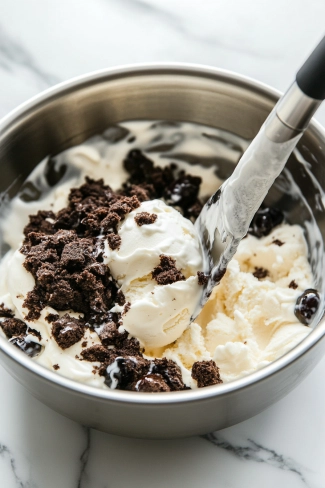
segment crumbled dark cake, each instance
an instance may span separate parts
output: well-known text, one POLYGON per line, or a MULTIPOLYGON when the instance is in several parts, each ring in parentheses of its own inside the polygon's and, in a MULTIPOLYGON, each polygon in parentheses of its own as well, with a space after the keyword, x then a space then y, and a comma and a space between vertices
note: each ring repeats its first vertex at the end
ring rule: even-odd
POLYGON ((289 285, 289 288, 293 289, 297 289, 298 288, 298 284, 294 281, 296 280, 292 280, 289 285))
POLYGON ((73 310, 80 313, 85 313, 86 323, 93 324, 101 320, 102 315, 113 306, 117 292, 117 286, 111 275, 109 268, 102 263, 101 249, 96 238, 79 238, 75 230, 61 230, 52 235, 47 235, 33 232, 26 237, 21 251, 25 256, 24 267, 33 275, 36 284, 33 290, 27 294, 24 305, 29 311, 26 319, 34 320, 39 318, 41 310, 47 305, 52 307, 59 311, 73 310))
POLYGON ((268 207, 266 208, 260 208, 255 215, 250 225, 248 233, 253 235, 258 238, 269 235, 272 230, 278 225, 282 223, 284 219, 283 213, 279 210, 275 208, 268 207))
POLYGON ((260 267, 255 267, 255 271, 253 272, 253 276, 258 279, 260 280, 265 278, 269 275, 269 271, 267 269, 260 267))
POLYGON ((166 358, 156 359, 152 362, 151 371, 153 374, 157 374, 162 376, 162 377, 169 387, 171 391, 185 390, 185 386, 183 381, 180 367, 173 361, 166 358))
POLYGON ((301 323, 305 325, 310 325, 319 307, 320 303, 320 297, 318 292, 314 289, 307 289, 299 296, 296 302, 295 309, 295 314, 301 323))
POLYGON ((157 214, 151 214, 147 212, 139 212, 134 218, 138 226, 149 225, 154 223, 157 219, 157 214))
POLYGON ((200 388, 204 387, 223 383, 219 373, 219 369, 214 361, 210 360, 211 361, 198 361, 193 364, 191 376, 197 381, 197 386, 200 388))
POLYGON ((209 280, 209 276, 207 275, 203 272, 198 271, 197 273, 198 279, 198 284, 203 286, 207 284, 209 280))
POLYGON ((0 322, 0 326, 4 333, 11 343, 20 349, 24 352, 31 357, 38 355, 41 351, 42 347, 37 340, 41 340, 41 334, 37 331, 33 329, 28 327, 26 323, 18 319, 14 318, 8 318, 0 322), (30 336, 34 336, 38 339, 34 340, 30 336))
POLYGON ((10 342, 26 354, 31 357, 34 357, 40 354, 42 347, 38 342, 35 342, 31 340, 27 340, 26 337, 22 336, 17 336, 19 337, 14 337, 8 341, 10 342))
POLYGON ((18 319, 12 318, 8 318, 0 323, 1 328, 2 327, 3 331, 5 334, 9 339, 15 336, 20 336, 25 335, 27 330, 27 326, 26 323, 18 319))
POLYGON ((4 304, 0 304, 0 317, 5 317, 9 318, 14 316, 14 313, 9 309, 4 306, 4 304))
POLYGON ((84 360, 92 362, 101 362, 106 363, 111 361, 112 357, 115 359, 115 353, 112 349, 108 349, 105 346, 97 344, 92 346, 81 352, 81 355, 84 360))
POLYGON ((175 282, 185 280, 185 278, 181 271, 176 268, 176 260, 170 256, 160 255, 160 263, 152 272, 152 278, 156 280, 159 285, 164 285, 171 284, 175 282))
POLYGON ((107 239, 112 250, 118 248, 121 242, 116 226, 128 213, 138 207, 140 203, 136 196, 126 196, 115 193, 101 180, 96 181, 86 178, 86 183, 79 188, 75 188, 70 191, 68 207, 63 209, 57 214, 42 212, 30 217, 30 222, 25 229, 25 239, 21 251, 26 257, 24 266, 35 277, 36 287, 27 295, 24 305, 29 309, 28 320, 38 319, 41 311, 47 304, 60 311, 72 310, 85 314, 85 320, 88 325, 103 323, 103 317, 115 303, 122 303, 124 299, 111 275, 109 268, 102 263, 103 250, 102 246, 103 238, 107 239))
POLYGON ((142 378, 137 382, 135 386, 135 390, 141 392, 166 392, 171 391, 169 387, 161 375, 155 374, 148 374, 142 378))
POLYGON ((124 162, 124 167, 130 175, 129 179, 123 187, 123 193, 131 196, 136 195, 140 201, 143 201, 158 198, 163 198, 170 206, 175 206, 182 212, 185 217, 195 220, 198 216, 202 208, 202 204, 198 198, 201 181, 200 177, 188 175, 183 171, 177 171, 177 165, 171 164, 163 168, 155 167, 153 162, 148 158, 138 149, 133 149, 128 154, 124 162))
POLYGON ((135 389, 134 384, 149 371, 149 361, 141 356, 129 356, 123 357, 119 356, 114 359, 114 361, 106 367, 105 376, 105 384, 111 388, 133 390, 135 389))
POLYGON ((83 320, 78 319, 70 317, 67 313, 65 315, 58 319, 52 323, 52 334, 55 340, 59 346, 63 349, 69 348, 74 344, 78 342, 83 337, 85 330, 85 324, 83 320))
POLYGON ((38 211, 37 215, 29 215, 29 221, 28 225, 24 228, 24 235, 26 236, 32 232, 39 232, 47 234, 54 234, 56 231, 53 226, 53 223, 55 218, 55 214, 51 211, 38 211))
POLYGON ((272 241, 272 244, 274 244, 280 247, 284 245, 285 243, 282 241, 278 239, 276 239, 272 241))
POLYGON ((56 365, 53 365, 53 369, 57 371, 58 369, 59 371, 60 367, 58 364, 54 364, 56 365))

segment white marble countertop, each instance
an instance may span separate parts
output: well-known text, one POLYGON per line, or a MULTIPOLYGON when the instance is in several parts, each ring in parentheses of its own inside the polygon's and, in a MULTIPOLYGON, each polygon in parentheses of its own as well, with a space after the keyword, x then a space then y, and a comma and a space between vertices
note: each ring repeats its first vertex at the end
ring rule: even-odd
MULTIPOLYGON (((152 61, 181 61, 208 64, 240 72, 283 90, 288 86, 297 68, 324 33, 325 1, 319 0, 216 0, 73 0, 0 0, 0 117, 23 101, 55 83, 86 72, 119 64, 152 61)), ((270 488, 276 487, 297 488, 303 487, 320 488, 325 487, 325 420, 324 359, 295 391, 260 415, 238 425, 202 438, 192 438, 175 441, 150 441, 120 438, 87 429, 58 415, 34 399, 1 368, 0 435, 0 485, 6 488, 94 488, 145 487, 156 488, 185 486, 189 487, 270 488)), ((325 124, 325 106, 318 112, 318 119, 325 124)))

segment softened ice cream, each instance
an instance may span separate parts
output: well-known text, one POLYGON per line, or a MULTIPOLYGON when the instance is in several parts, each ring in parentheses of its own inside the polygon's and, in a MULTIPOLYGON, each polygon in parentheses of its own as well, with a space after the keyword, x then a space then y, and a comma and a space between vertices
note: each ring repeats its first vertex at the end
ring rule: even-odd
POLYGON ((317 310, 319 297, 314 287, 303 230, 298 226, 285 223, 281 211, 265 208, 259 211, 220 284, 196 321, 189 325, 190 319, 200 297, 202 280, 202 251, 193 224, 207 198, 217 190, 230 168, 223 161, 235 163, 247 145, 246 141, 218 130, 192 124, 157 122, 130 122, 111 128, 89 141, 39 165, 12 203, 2 223, 4 238, 11 248, 2 260, 0 274, 1 331, 12 343, 41 364, 69 378, 98 387, 153 392, 173 391, 208 386, 230 381, 263 367, 290 350, 310 332, 309 326, 317 310))

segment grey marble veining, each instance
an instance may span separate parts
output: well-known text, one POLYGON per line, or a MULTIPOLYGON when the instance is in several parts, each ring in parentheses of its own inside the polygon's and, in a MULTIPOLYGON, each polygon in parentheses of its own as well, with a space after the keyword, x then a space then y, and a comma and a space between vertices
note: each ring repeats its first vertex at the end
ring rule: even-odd
POLYGON ((260 463, 265 463, 278 469, 291 472, 295 474, 308 486, 301 467, 295 461, 290 458, 287 458, 281 454, 277 453, 275 450, 267 448, 248 438, 244 445, 233 445, 216 432, 213 432, 202 437, 216 446, 233 454, 240 459, 247 461, 252 461, 260 463))
MULTIPOLYGON (((324 0, 232 0, 106 0, 0 0, 0 116, 4 116, 22 102, 59 81, 93 70, 120 64, 144 62, 180 61, 214 65, 250 76, 282 90, 286 89, 300 64, 324 31, 325 4, 324 0)), ((325 488, 325 470, 324 459, 325 445, 325 392, 323 388, 325 365, 324 359, 306 380, 295 391, 260 415, 236 426, 206 436, 172 441, 154 441, 121 438, 88 429, 60 416, 34 399, 1 368, 0 436, 0 486, 6 488, 123 488, 128 486, 158 488, 170 487, 239 488, 325 488)), ((325 124, 325 107, 316 116, 325 124)))

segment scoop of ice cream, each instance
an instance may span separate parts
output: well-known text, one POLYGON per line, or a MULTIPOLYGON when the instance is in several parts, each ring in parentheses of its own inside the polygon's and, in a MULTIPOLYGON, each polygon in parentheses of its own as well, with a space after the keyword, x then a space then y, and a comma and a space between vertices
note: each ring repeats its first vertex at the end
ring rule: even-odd
POLYGON ((289 351, 309 334, 310 328, 300 323, 294 313, 296 300, 303 290, 312 283, 311 269, 307 259, 307 249, 302 228, 295 225, 284 224, 275 228, 268 236, 258 239, 250 235, 241 242, 234 258, 229 264, 225 276, 214 290, 210 299, 197 319, 182 336, 174 344, 158 353, 177 362, 181 368, 183 376, 190 385, 190 372, 192 364, 196 361, 213 359, 219 367, 221 376, 224 382, 231 381, 263 367, 289 351))
POLYGON ((161 347, 171 343, 179 337, 188 326, 190 318, 201 295, 201 288, 198 284, 197 272, 202 270, 203 263, 202 254, 199 238, 192 223, 181 215, 178 211, 159 200, 144 201, 139 208, 131 212, 119 227, 118 232, 121 239, 121 245, 119 249, 111 250, 106 242, 105 249, 105 263, 110 267, 112 274, 118 281, 125 296, 127 304, 123 308, 123 326, 130 334, 134 336, 146 347, 161 347), (161 256, 169 257, 174 265, 173 272, 168 273, 168 269, 162 266, 162 275, 157 268, 161 263, 161 256), (156 278, 151 274, 155 271, 156 278))

